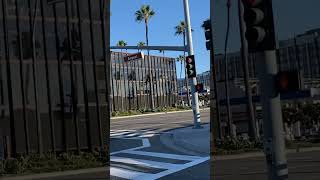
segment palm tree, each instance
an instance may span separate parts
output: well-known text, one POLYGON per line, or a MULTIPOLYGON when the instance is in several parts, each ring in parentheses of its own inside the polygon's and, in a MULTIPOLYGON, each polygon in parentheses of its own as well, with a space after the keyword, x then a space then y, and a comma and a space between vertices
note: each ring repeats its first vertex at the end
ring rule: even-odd
MULTIPOLYGON (((127 44, 124 40, 120 40, 119 42, 118 40, 117 46, 121 46, 122 47, 127 46, 127 44)), ((122 50, 121 51, 122 53, 122 50)))
MULTIPOLYGON (((183 46, 186 47, 186 25, 184 21, 180 21, 180 23, 176 26, 175 27, 175 32, 176 30, 175 34, 176 36, 180 36, 183 35, 183 46)), ((184 68, 185 73, 185 79, 187 90, 187 94, 188 104, 190 107, 190 102, 189 87, 189 83, 188 78, 186 74, 186 68, 185 68, 184 68)), ((184 59, 183 60, 184 66, 185 67, 185 60, 186 54, 186 49, 184 52, 184 57, 183 55, 184 59)), ((181 77, 180 78, 181 80, 181 77)))
MULTIPOLYGON (((144 22, 145 24, 146 45, 149 46, 149 39, 148 34, 149 36, 149 28, 148 24, 150 19, 155 15, 155 13, 151 8, 149 5, 142 5, 140 9, 135 12, 135 20, 138 22, 144 22)), ((150 102, 151 108, 153 111, 154 107, 153 90, 153 82, 152 78, 153 78, 151 69, 149 57, 150 55, 150 54, 148 49, 148 62, 150 81, 149 79, 150 93, 150 102)))
MULTIPOLYGON (((120 40, 119 42, 118 40, 117 46, 121 46, 122 47, 127 46, 127 44, 124 40, 120 40)), ((120 70, 121 66, 119 63, 119 71, 118 71, 117 70, 116 76, 118 76, 118 73, 119 72, 120 77, 117 77, 117 81, 122 79, 121 78, 121 75, 120 70)), ((124 108, 124 104, 122 94, 122 90, 121 93, 121 109, 123 112, 124 108)), ((120 87, 118 83, 117 84, 117 94, 119 98, 119 89, 120 87)), ((124 88, 125 92, 126 90, 125 85, 125 81, 123 82, 124 88)), ((123 50, 121 50, 121 57, 123 54, 123 50)), ((124 65, 123 67, 123 76, 124 74, 124 65)), ((121 83, 121 81, 120 81, 120 85, 121 83)), ((123 77, 124 79, 124 76, 123 77)), ((125 93, 126 95, 126 92, 125 93)))
MULTIPOLYGON (((141 41, 139 42, 138 42, 137 46, 140 47, 141 47, 145 46, 145 42, 141 41)), ((139 52, 140 52, 139 48, 138 51, 139 52)))

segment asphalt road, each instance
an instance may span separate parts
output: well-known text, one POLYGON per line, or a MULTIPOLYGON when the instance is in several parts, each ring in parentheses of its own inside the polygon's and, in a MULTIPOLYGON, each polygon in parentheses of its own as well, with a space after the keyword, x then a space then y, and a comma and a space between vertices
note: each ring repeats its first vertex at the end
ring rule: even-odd
MULTIPOLYGON (((162 171, 160 168, 167 164, 169 169, 174 170, 182 167, 182 169, 158 178, 161 180, 174 180, 181 179, 190 180, 194 179, 201 180, 207 180, 211 179, 218 180, 245 180, 249 179, 256 180, 267 180, 266 164, 264 157, 244 158, 238 159, 213 161, 210 165, 209 159, 188 167, 188 163, 197 161, 203 157, 196 157, 172 150, 161 143, 159 139, 161 133, 168 130, 193 125, 192 112, 182 112, 180 113, 175 113, 118 119, 111 120, 111 133, 112 137, 111 146, 111 153, 112 167, 117 169, 119 176, 112 176, 108 179, 115 180, 124 180, 129 178, 121 178, 124 172, 131 172, 131 177, 137 177, 144 173, 148 174, 152 173, 156 174, 162 171), (135 139, 130 139, 131 135, 139 138, 135 139), (132 149, 145 145, 145 147, 138 149, 132 149), (146 140, 149 142, 145 144, 142 139, 146 140), (152 134, 147 134, 151 128, 152 134), (169 166, 174 164, 173 169, 169 166), (149 163, 154 161, 155 164, 149 163), (148 166, 140 166, 144 164, 148 166)), ((320 151, 304 152, 288 154, 289 179, 292 180, 320 180, 320 151)), ((92 180, 107 179, 107 172, 91 173, 78 175, 49 178, 51 180, 80 180, 88 179, 92 180)), ((209 122, 209 111, 207 110, 201 112, 202 118, 202 122, 206 123, 209 122)))
MULTIPOLYGON (((193 114, 190 110, 189 112, 170 113, 158 115, 145 116, 139 117, 131 117, 120 119, 112 119, 111 122, 111 130, 139 130, 149 128, 155 129, 159 131, 164 131, 176 128, 189 126, 194 124, 193 123, 193 114)), ((210 120, 210 110, 201 110, 201 121, 204 123, 208 123, 210 120)))
MULTIPOLYGON (((215 179, 220 180, 239 180, 252 179, 267 180, 266 165, 265 159, 262 157, 257 158, 251 158, 239 160, 233 160, 217 161, 214 165, 213 169, 215 173, 215 179)), ((305 152, 288 154, 288 158, 289 178, 291 180, 299 180, 303 179, 308 180, 320 180, 320 152, 318 151, 313 152, 305 152)))
MULTIPOLYGON (((264 158, 265 157, 255 157, 253 158, 247 158, 230 160, 226 160, 214 161, 210 170, 210 162, 208 161, 176 173, 160 178, 160 180, 175 180, 179 179, 190 180, 196 179, 197 180, 249 180, 267 180, 266 164, 264 158)), ((320 151, 314 151, 312 152, 306 152, 294 153, 288 154, 289 180, 320 180, 320 151)), ((50 178, 53 180, 75 180, 73 179, 82 180, 88 179, 93 180, 98 180, 106 179, 106 173, 96 173, 92 174, 87 174, 71 176, 56 178, 50 178)))

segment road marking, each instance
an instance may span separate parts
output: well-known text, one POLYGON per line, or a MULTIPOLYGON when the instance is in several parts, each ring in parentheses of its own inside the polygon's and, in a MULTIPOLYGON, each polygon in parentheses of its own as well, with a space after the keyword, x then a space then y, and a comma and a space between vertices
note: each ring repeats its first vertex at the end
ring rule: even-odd
POLYGON ((129 158, 113 156, 112 155, 111 160, 112 162, 129 163, 127 164, 141 165, 155 168, 162 169, 172 168, 176 168, 180 165, 173 164, 171 163, 157 162, 158 161, 145 160, 139 159, 129 158))
MULTIPOLYGON (((110 175, 114 177, 118 177, 126 179, 135 180, 155 180, 160 178, 183 170, 188 168, 199 164, 209 160, 210 158, 209 156, 205 157, 184 155, 172 154, 167 153, 151 152, 143 151, 144 148, 151 147, 151 145, 148 138, 143 138, 139 137, 126 136, 120 135, 122 136, 113 136, 118 138, 123 137, 130 139, 138 139, 142 140, 142 146, 125 150, 110 153, 111 168, 110 169, 110 175), (137 170, 127 169, 130 168, 130 164, 133 168, 136 166, 140 166, 146 169, 157 169, 161 172, 153 173, 141 172, 137 170), (173 163, 163 162, 163 160, 169 160, 167 159, 176 160, 182 160, 187 162, 183 164, 177 164, 173 163), (135 158, 125 157, 121 157, 121 154, 141 155, 144 157, 135 158), (123 168, 119 167, 113 167, 111 162, 118 163, 123 163, 127 166, 123 168), (160 162, 156 161, 142 158, 149 158, 151 159, 155 157, 164 159, 160 162)), ((129 131, 135 134, 135 136, 140 133, 133 131, 129 131)), ((130 132, 125 130, 121 132, 130 132)), ((148 132, 148 130, 145 130, 144 133, 148 132)))
POLYGON ((138 155, 148 156, 152 157, 156 157, 170 159, 182 160, 191 161, 199 159, 199 156, 195 156, 179 155, 174 154, 160 153, 153 152, 141 151, 136 151, 128 150, 122 153, 124 153, 138 155))
POLYGON ((110 137, 112 138, 123 139, 140 138, 148 138, 163 134, 168 133, 166 132, 158 132, 153 130, 155 129, 146 129, 142 130, 111 130, 110 133, 110 137))
POLYGON ((116 176, 121 178, 130 179, 137 179, 137 180, 141 177, 145 177, 149 175, 148 173, 137 172, 135 171, 127 170, 119 168, 111 167, 110 170, 112 176, 116 176))

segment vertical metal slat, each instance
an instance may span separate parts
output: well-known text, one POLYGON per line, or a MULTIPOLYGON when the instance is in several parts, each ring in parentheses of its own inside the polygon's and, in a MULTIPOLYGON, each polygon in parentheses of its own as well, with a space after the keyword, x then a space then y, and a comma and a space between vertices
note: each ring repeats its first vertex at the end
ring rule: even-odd
MULTIPOLYGON (((17 151, 16 144, 15 125, 14 113, 13 109, 13 105, 12 86, 11 70, 10 61, 8 36, 7 17, 7 7, 6 0, 2 0, 3 24, 4 39, 5 57, 6 61, 7 79, 8 95, 10 118, 10 135, 11 147, 7 147, 11 149, 11 154, 14 158, 16 155, 16 149, 17 151)), ((8 153, 9 155, 9 150, 8 153)))
POLYGON ((98 91, 96 69, 96 65, 95 52, 94 39, 93 30, 93 26, 92 9, 91 0, 88 0, 89 17, 90 21, 90 32, 91 46, 92 52, 91 52, 93 63, 94 79, 95 97, 96 101, 97 119, 98 127, 99 139, 100 147, 104 146, 103 145, 102 132, 101 123, 99 102, 98 91))
POLYGON ((15 11, 16 19, 17 35, 18 53, 19 59, 19 63, 20 67, 19 69, 21 92, 22 97, 23 113, 24 130, 26 154, 29 154, 30 150, 29 131, 28 122, 26 114, 26 102, 25 93, 24 89, 25 89, 24 83, 23 72, 23 59, 22 54, 23 56, 22 49, 22 43, 20 27, 20 19, 18 3, 19 2, 15 1, 15 11))

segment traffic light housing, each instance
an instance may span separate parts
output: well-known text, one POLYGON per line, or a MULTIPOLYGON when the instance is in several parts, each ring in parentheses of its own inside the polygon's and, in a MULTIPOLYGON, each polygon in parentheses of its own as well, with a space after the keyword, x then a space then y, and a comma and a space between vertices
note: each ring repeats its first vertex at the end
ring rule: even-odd
POLYGON ((204 85, 201 83, 200 83, 196 85, 196 91, 199 93, 203 92, 204 88, 204 85))
POLYGON ((293 92, 301 90, 301 86, 302 82, 301 81, 301 77, 299 71, 295 70, 291 70, 293 71, 283 71, 279 72, 276 76, 276 87, 279 93, 284 93, 293 92))
POLYGON ((243 17, 246 24, 246 31, 245 35, 248 42, 248 48, 249 52, 259 52, 269 50, 276 50, 275 35, 273 15, 272 4, 272 0, 242 0, 244 7, 244 12, 243 17))
POLYGON ((187 56, 186 59, 186 69, 188 78, 191 78, 196 77, 196 70, 195 63, 195 59, 194 55, 190 55, 192 56, 187 56))
POLYGON ((211 21, 209 20, 203 22, 203 27, 205 31, 206 44, 206 48, 207 50, 211 50, 213 46, 212 42, 213 44, 212 32, 211 21))

